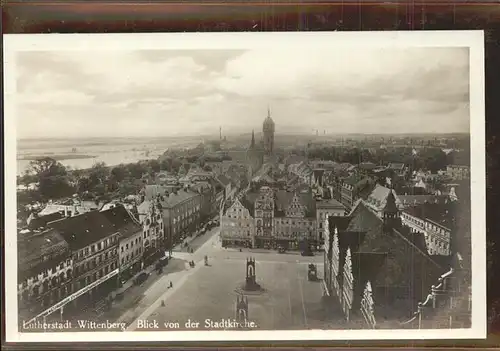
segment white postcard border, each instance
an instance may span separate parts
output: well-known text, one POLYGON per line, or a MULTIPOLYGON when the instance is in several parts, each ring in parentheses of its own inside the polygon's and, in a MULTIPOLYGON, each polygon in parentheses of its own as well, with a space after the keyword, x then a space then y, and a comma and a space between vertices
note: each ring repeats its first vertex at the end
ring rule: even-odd
POLYGON ((20 34, 4 35, 4 119, 5 219, 5 260, 6 340, 10 342, 70 342, 183 341, 320 340, 473 339, 486 337, 486 243, 485 148, 484 67, 484 31, 410 31, 404 32, 307 32, 241 33, 186 33, 152 34, 20 34), (15 54, 20 51, 52 51, 161 50, 190 49, 194 50, 213 49, 258 49, 275 50, 279 49, 326 50, 328 46, 351 48, 469 47, 470 56, 470 109, 471 165, 472 235, 472 327, 468 329, 382 330, 314 330, 292 331, 206 331, 144 332, 94 332, 22 333, 18 332, 16 209, 16 113, 15 109, 16 75, 15 54))

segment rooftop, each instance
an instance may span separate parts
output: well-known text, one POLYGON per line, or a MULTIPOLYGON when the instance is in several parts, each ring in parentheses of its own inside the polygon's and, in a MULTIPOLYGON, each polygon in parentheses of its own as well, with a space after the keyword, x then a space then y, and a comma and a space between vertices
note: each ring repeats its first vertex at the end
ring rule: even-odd
POLYGON ((132 217, 132 216, 124 206, 120 205, 113 208, 101 212, 104 217, 109 221, 115 230, 120 232, 120 237, 126 238, 132 236, 138 232, 142 232, 142 227, 135 218, 132 217))
POLYGON ((119 231, 114 227, 101 212, 97 211, 92 211, 86 213, 56 221, 50 223, 49 226, 57 230, 68 244, 71 250, 79 250, 98 241, 102 240, 119 231))
POLYGON ((335 208, 344 209, 345 207, 338 201, 334 199, 323 199, 316 202, 316 207, 319 208, 335 208))
POLYGON ((199 193, 193 191, 185 188, 186 189, 179 190, 172 192, 167 192, 162 196, 160 198, 161 203, 162 207, 167 208, 171 208, 176 206, 186 201, 196 197, 200 196, 199 193))
POLYGON ((275 193, 275 206, 276 216, 285 216, 285 213, 288 207, 291 203, 295 195, 297 195, 302 206, 304 206, 306 211, 305 216, 308 217, 315 217, 316 213, 316 203, 311 192, 301 192, 299 193, 289 192, 282 190, 280 190, 275 193))
POLYGON ((452 229, 452 220, 451 209, 449 203, 424 203, 419 205, 406 208, 404 212, 405 212, 415 217, 426 220, 431 221, 450 230, 452 229))
POLYGON ((66 258, 69 253, 68 248, 69 248, 68 244, 57 230, 53 229, 49 229, 42 232, 25 235, 18 239, 18 272, 25 277, 32 276, 58 264, 61 260, 62 255, 66 258))
POLYGON ((40 216, 37 214, 32 213, 28 219, 28 227, 33 230, 35 229, 46 228, 48 223, 57 220, 64 218, 64 215, 58 212, 54 212, 49 214, 40 216))

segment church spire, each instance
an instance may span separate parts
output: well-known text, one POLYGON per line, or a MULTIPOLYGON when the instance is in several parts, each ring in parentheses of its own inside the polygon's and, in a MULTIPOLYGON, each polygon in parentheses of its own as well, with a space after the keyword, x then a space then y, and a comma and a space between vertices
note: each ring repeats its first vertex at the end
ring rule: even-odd
POLYGON ((253 148, 255 147, 255 139, 254 130, 252 130, 252 134, 251 143, 250 147, 253 148))
POLYGON ((267 117, 270 118, 271 118, 270 107, 268 104, 268 113, 267 117))
POLYGON ((386 233, 390 233, 394 229, 398 228, 400 224, 399 214, 399 210, 396 203, 396 199, 392 188, 393 187, 389 188, 389 192, 387 197, 385 206, 383 210, 383 214, 384 230, 386 233))

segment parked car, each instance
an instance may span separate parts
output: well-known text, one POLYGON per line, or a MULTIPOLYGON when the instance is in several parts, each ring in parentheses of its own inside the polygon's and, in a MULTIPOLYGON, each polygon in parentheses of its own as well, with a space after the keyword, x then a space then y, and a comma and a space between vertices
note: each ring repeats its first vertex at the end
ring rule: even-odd
POLYGON ((148 278, 149 277, 149 273, 146 273, 144 272, 140 274, 135 278, 134 283, 136 285, 140 285, 145 282, 148 278))
POLYGON ((311 251, 302 251, 301 254, 303 256, 314 256, 314 253, 311 251))

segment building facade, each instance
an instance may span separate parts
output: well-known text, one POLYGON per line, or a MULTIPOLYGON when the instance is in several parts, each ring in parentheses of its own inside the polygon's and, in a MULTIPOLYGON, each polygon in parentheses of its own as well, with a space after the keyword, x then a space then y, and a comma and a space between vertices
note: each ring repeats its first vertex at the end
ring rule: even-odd
POLYGON ((169 248, 172 248, 181 241, 183 237, 195 232, 200 225, 201 195, 197 192, 193 192, 192 190, 185 188, 186 189, 173 191, 175 192, 166 193, 160 197, 159 202, 162 213, 162 217, 164 226, 170 228, 166 231, 169 233, 167 241, 169 248))
POLYGON ((253 211, 252 206, 245 207, 239 199, 236 199, 226 212, 222 218, 220 226, 221 226, 220 236, 224 247, 230 246, 249 247, 253 247, 255 243, 255 221, 252 215, 253 211))
POLYGON ((403 223, 410 228, 413 233, 422 233, 425 237, 427 248, 429 255, 438 255, 447 256, 451 254, 450 248, 451 242, 451 224, 446 218, 448 204, 439 204, 427 203, 405 209, 401 214, 401 218, 403 223))
POLYGON ((139 221, 124 207, 120 205, 102 212, 106 218, 120 234, 119 236, 118 253, 119 271, 121 279, 129 277, 140 270, 143 256, 143 227, 139 221))
POLYGON ((20 320, 27 321, 64 299, 73 293, 72 281, 73 275, 73 262, 68 245, 57 230, 51 229, 40 232, 30 232, 18 236, 18 253, 19 257, 18 274, 18 303, 20 320))
POLYGON ((274 205, 274 193, 272 189, 268 187, 261 187, 259 190, 258 196, 254 203, 255 229, 256 227, 255 238, 255 243, 257 247, 271 248, 273 233, 274 205))
POLYGON ((148 265, 152 263, 156 260, 164 256, 164 252, 169 250, 171 244, 170 239, 171 233, 168 226, 165 225, 163 208, 160 200, 161 195, 154 200, 150 201, 146 200, 141 203, 138 207, 138 212, 139 222, 142 227, 142 234, 140 239, 142 254, 141 253, 143 265, 148 265))
POLYGON ((273 223, 273 246, 277 245, 289 249, 300 249, 304 250, 304 245, 316 245, 317 236, 314 200, 310 191, 305 191, 301 193, 294 193, 283 191, 277 191, 276 197, 275 213, 273 223))
POLYGON ((78 297, 70 302, 69 309, 77 308, 78 309, 104 301, 112 290, 117 287, 117 276, 119 272, 118 249, 120 235, 119 228, 115 228, 102 212, 95 211, 53 222, 48 225, 57 230, 68 244, 72 254, 73 268, 73 290, 78 297))
POLYGON ((462 165, 448 165, 446 171, 447 176, 454 180, 461 180, 470 179, 470 169, 468 166, 462 165))

